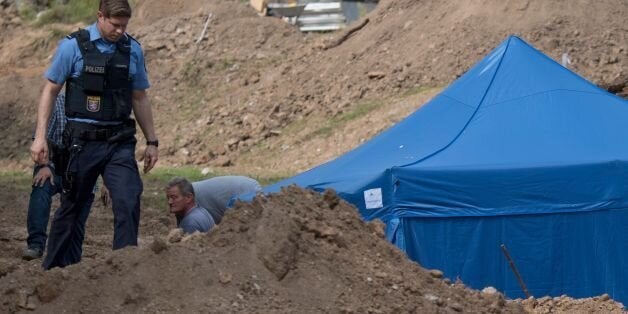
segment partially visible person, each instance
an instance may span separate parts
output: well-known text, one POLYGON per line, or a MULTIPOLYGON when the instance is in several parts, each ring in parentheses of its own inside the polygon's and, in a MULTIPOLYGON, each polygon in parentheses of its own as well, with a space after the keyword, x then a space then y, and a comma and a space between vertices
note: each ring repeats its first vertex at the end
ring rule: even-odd
POLYGON ((184 233, 207 232, 216 224, 208 211, 198 206, 195 200, 195 193, 191 183, 187 179, 178 177, 170 181, 166 187, 166 194, 170 212, 176 216, 177 222, 177 227, 183 229, 184 233))
POLYGON ((177 225, 187 233, 191 233, 195 231, 206 232, 210 230, 214 225, 220 223, 228 207, 229 201, 236 196, 243 194, 254 193, 261 191, 261 186, 257 181, 251 178, 243 176, 220 176, 197 182, 191 183, 185 178, 177 177, 171 180, 166 187, 166 191, 168 203, 171 212, 177 216, 177 225), (199 207, 202 211, 198 211, 199 207))
MULTIPOLYGON (((47 238, 47 228, 51 209, 52 197, 57 194, 62 192, 61 176, 55 174, 55 164, 49 161, 42 164, 37 164, 34 166, 32 186, 27 215, 27 229, 28 233, 27 242, 27 247, 22 253, 22 258, 26 260, 30 260, 41 258, 45 249, 47 238)), ((52 114, 51 115, 46 135, 49 143, 53 145, 61 145, 63 132, 65 127, 66 121, 64 106, 65 104, 65 95, 59 94, 56 99, 52 114)), ((77 230, 80 238, 84 237, 84 228, 86 220, 94 199, 93 193, 85 204, 85 208, 82 212, 87 213, 80 217, 77 230)))
POLYGON ((256 193, 261 191, 261 187, 257 180, 244 176, 220 176, 192 183, 196 197, 196 203, 201 207, 205 209, 210 213, 216 224, 220 223, 228 207, 229 201, 234 197, 243 194, 256 193))

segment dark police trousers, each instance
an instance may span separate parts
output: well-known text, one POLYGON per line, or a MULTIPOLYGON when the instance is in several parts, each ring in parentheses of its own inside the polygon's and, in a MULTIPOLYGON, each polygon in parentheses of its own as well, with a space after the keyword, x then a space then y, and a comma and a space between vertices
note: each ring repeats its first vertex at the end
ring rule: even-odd
POLYGON ((135 157, 135 138, 122 143, 109 143, 105 141, 81 141, 82 150, 70 160, 69 169, 76 172, 73 177, 72 188, 70 192, 63 192, 61 199, 61 206, 56 212, 52 223, 48 241, 47 253, 43 262, 43 268, 63 267, 80 261, 82 252, 83 233, 81 229, 82 221, 88 214, 89 208, 86 204, 99 175, 103 178, 105 186, 109 189, 111 197, 114 216, 114 229, 113 250, 118 249, 131 245, 137 245, 137 241, 140 212, 140 198, 143 188, 135 157))

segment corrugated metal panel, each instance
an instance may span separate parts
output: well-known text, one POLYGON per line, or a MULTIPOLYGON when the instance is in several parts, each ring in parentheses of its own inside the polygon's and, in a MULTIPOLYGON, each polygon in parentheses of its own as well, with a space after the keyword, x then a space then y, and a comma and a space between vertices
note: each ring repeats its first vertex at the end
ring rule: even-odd
POLYGON ((314 31, 327 31, 340 29, 345 27, 346 18, 345 17, 342 10, 342 2, 338 1, 330 2, 312 2, 307 3, 301 15, 297 19, 297 25, 299 25, 301 31, 305 32, 314 31))

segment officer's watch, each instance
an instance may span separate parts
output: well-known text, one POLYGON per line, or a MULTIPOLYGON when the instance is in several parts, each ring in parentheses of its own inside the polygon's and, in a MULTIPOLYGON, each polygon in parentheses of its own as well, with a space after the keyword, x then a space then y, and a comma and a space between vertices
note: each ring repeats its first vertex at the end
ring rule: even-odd
POLYGON ((159 146, 159 144, 158 140, 155 140, 151 141, 147 140, 146 143, 147 146, 151 145, 157 147, 159 146))

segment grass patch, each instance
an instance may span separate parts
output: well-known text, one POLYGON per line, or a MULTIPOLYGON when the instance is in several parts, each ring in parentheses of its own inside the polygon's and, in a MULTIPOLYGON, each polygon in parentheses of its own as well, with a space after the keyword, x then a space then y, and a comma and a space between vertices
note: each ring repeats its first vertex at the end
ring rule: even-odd
POLYGON ((338 123, 344 123, 356 119, 365 115, 381 105, 382 105, 382 100, 372 100, 364 103, 359 103, 353 110, 344 113, 337 118, 331 119, 338 123))
POLYGON ((426 86, 420 85, 408 89, 404 91, 405 92, 401 95, 405 97, 420 94, 429 91, 433 90, 434 89, 440 88, 442 87, 426 86))
POLYGON ((255 176, 250 176, 253 178, 257 180, 260 184, 260 185, 265 186, 270 185, 285 179, 289 178, 291 176, 285 175, 272 175, 267 177, 255 176))
POLYGON ((0 185, 16 192, 30 192, 32 184, 32 172, 12 171, 0 171, 0 185))
POLYGON ((58 40, 63 39, 67 34, 68 36, 68 32, 64 30, 58 28, 52 27, 50 30, 51 38, 58 40))
POLYGON ((39 17, 36 22, 37 25, 41 26, 54 23, 71 23, 84 22, 86 23, 95 21, 95 16, 98 9, 99 0, 69 0, 66 4, 62 4, 56 1, 51 2, 50 8, 42 13, 39 17))
MULTIPOLYGON (((37 26, 42 26, 54 23, 58 23, 71 24, 80 22, 89 23, 95 21, 96 13, 98 10, 99 0, 71 0, 67 1, 49 1, 47 6, 43 8, 32 5, 30 2, 22 1, 18 8, 19 15, 25 20, 34 21, 37 26)), ((133 9, 137 0, 128 1, 133 9)))
POLYGON ((200 63, 194 59, 191 59, 186 62, 181 69, 181 73, 183 80, 190 83, 190 87, 194 87, 200 85, 201 72, 200 63))
POLYGON ((361 103, 357 104, 352 110, 344 112, 337 116, 327 120, 317 129, 313 132, 305 137, 307 140, 313 137, 324 136, 328 136, 343 126, 350 121, 357 119, 366 115, 384 103, 380 100, 371 100, 361 103))
POLYGON ((143 176, 144 182, 157 183, 163 183, 164 186, 170 179, 178 176, 180 177, 184 177, 191 181, 197 181, 206 178, 201 172, 198 168, 192 167, 178 167, 176 168, 158 168, 153 170, 149 173, 143 176))
MULTIPOLYGON (((192 167, 179 167, 177 168, 158 168, 143 176, 144 192, 142 196, 142 207, 161 208, 165 208, 167 203, 163 189, 167 182, 176 176, 187 177, 191 182, 207 179, 212 177, 226 174, 218 172, 212 172, 206 175, 202 174, 200 169, 192 167)), ((0 171, 0 185, 6 188, 8 193, 29 194, 31 190, 32 182, 32 173, 20 171, 0 171)), ((273 176, 257 176, 251 175, 249 176, 259 181, 262 187, 279 181, 288 177, 283 175, 273 176)), ((102 186, 102 179, 99 178, 99 186, 102 186)))
POLYGON ((223 58, 218 61, 220 66, 219 70, 226 70, 232 67, 236 62, 236 60, 232 58, 228 57, 224 58, 223 58))

